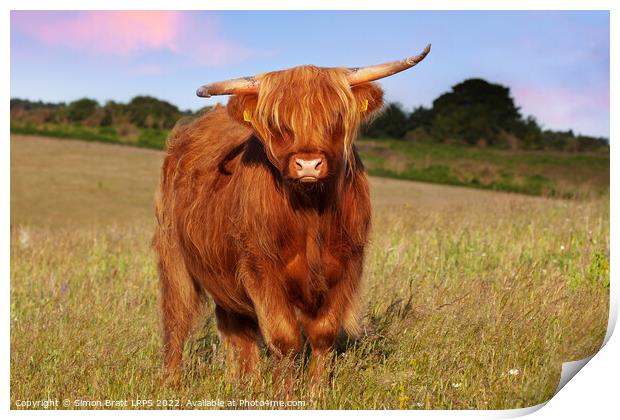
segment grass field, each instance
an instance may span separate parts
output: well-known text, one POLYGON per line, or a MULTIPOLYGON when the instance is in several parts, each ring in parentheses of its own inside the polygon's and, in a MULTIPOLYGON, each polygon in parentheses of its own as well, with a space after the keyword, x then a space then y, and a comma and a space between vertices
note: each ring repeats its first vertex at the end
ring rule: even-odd
MULTIPOLYGON (((372 242, 366 259, 364 333, 357 342, 342 342, 337 351, 330 386, 323 396, 312 395, 300 380, 294 399, 305 401, 305 408, 499 409, 532 406, 550 398, 558 383, 562 361, 579 359, 595 353, 603 341, 607 324, 609 293, 609 193, 578 200, 564 200, 379 178, 370 179, 374 210, 372 242)), ((261 382, 252 386, 228 379, 209 306, 187 347, 184 383, 178 390, 162 385, 155 260, 150 245, 153 226, 153 197, 162 157, 161 152, 113 145, 13 135, 11 139, 11 408, 18 408, 18 401, 50 399, 73 400, 170 399, 185 409, 188 400, 274 400, 267 357, 263 360, 261 382)))
MULTIPOLYGON (((566 198, 588 198, 604 195, 609 187, 609 175, 610 161, 608 152, 590 153, 571 153, 549 150, 522 150, 518 151, 476 147, 453 144, 429 143, 389 139, 360 139, 357 143, 360 152, 370 174, 377 176, 502 191, 516 192, 531 195, 566 198)), ((49 125, 41 126, 13 124, 10 131, 15 134, 80 139, 99 142, 128 145, 162 150, 169 130, 151 129, 139 129, 131 136, 122 136, 110 127, 89 127, 81 125, 49 125)))
POLYGON ((554 151, 508 150, 474 147, 461 145, 413 142, 385 139, 381 140, 367 140, 358 141, 358 147, 370 173, 379 176, 503 191, 517 192, 525 194, 561 198, 590 198, 605 194, 609 188, 609 153, 590 154, 582 153, 569 153, 554 151))

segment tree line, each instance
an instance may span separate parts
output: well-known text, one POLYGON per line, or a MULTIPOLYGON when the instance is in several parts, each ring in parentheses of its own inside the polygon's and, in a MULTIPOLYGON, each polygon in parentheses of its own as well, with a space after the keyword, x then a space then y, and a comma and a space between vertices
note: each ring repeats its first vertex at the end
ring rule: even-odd
POLYGON ((452 87, 451 91, 444 93, 434 100, 430 108, 418 107, 409 113, 399 104, 390 102, 376 119, 363 130, 363 136, 374 138, 394 138, 406 141, 450 143, 485 147, 489 146, 493 147, 515 149, 553 149, 571 152, 598 151, 608 150, 609 143, 607 138, 582 135, 576 135, 572 130, 560 131, 545 129, 531 116, 523 117, 510 94, 509 88, 498 84, 490 83, 482 79, 468 79, 452 87))
POLYGON ((12 125, 21 125, 28 124, 36 127, 77 125, 94 128, 103 128, 124 137, 137 136, 141 129, 150 129, 164 131, 172 129, 179 120, 185 117, 191 117, 198 114, 198 112, 182 111, 176 106, 166 101, 149 96, 136 96, 127 103, 109 100, 102 106, 95 99, 84 98, 68 103, 54 103, 13 98, 10 103, 11 119, 12 125))
MULTIPOLYGON (((458 144, 482 147, 492 147, 514 149, 552 149, 573 152, 606 151, 609 147, 608 139, 575 134, 572 130, 556 131, 545 129, 531 116, 523 117, 511 96, 509 88, 480 79, 468 79, 452 87, 451 91, 444 93, 434 100, 430 108, 418 107, 409 112, 397 103, 389 103, 379 115, 362 129, 362 136, 376 139, 387 138, 411 142, 426 142, 458 144)), ((181 110, 171 103, 149 96, 136 96, 127 103, 109 101, 102 105, 93 99, 84 98, 68 103, 53 103, 13 98, 10 103, 12 127, 50 127, 75 126, 88 127, 129 139, 144 136, 144 129, 164 133, 171 129, 178 121, 195 117, 210 107, 195 112, 181 110)))

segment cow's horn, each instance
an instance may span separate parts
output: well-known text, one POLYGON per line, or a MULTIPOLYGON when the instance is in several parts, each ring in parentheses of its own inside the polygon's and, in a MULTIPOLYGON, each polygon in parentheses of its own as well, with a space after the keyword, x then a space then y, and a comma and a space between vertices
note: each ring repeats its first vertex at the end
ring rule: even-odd
POLYGON ((196 94, 200 97, 210 97, 214 95, 227 95, 249 93, 255 93, 258 91, 259 81, 253 76, 217 82, 205 85, 197 89, 196 94))
MULTIPOLYGON (((412 67, 424 59, 431 49, 431 43, 419 55, 398 61, 382 64, 358 68, 350 68, 347 77, 350 85, 355 85, 376 80, 387 77, 412 67)), ((196 92, 198 96, 207 98, 216 95, 227 95, 249 93, 257 93, 260 82, 253 76, 227 80, 213 83, 202 86, 196 92)))
POLYGON ((390 76, 414 66, 424 59, 431 49, 431 44, 428 44, 424 50, 418 55, 401 60, 387 63, 364 67, 356 68, 350 68, 347 77, 351 86, 367 82, 373 81, 390 76))

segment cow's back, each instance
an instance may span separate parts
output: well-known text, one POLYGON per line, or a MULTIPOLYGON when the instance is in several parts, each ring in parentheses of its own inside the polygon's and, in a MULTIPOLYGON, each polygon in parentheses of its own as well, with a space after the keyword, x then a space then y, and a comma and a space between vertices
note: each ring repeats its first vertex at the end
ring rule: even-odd
POLYGON ((160 254, 173 247, 183 259, 187 270, 197 286, 204 287, 218 304, 247 313, 251 311, 248 301, 236 283, 234 276, 234 266, 237 258, 235 245, 231 238, 230 225, 227 221, 231 217, 234 195, 229 191, 235 175, 232 165, 240 158, 236 152, 241 149, 251 133, 248 129, 233 121, 227 114, 225 108, 219 106, 190 124, 176 127, 169 139, 163 165, 156 206, 158 224, 155 236, 155 248, 160 254))

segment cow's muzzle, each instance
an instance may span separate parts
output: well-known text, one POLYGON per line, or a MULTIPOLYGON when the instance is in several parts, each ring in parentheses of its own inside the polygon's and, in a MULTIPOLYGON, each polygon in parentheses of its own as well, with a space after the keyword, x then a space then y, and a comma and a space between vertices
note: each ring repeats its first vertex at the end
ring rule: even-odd
POLYGON ((291 156, 289 163, 289 177, 302 183, 314 183, 326 177, 328 173, 328 163, 323 153, 300 153, 291 156))

